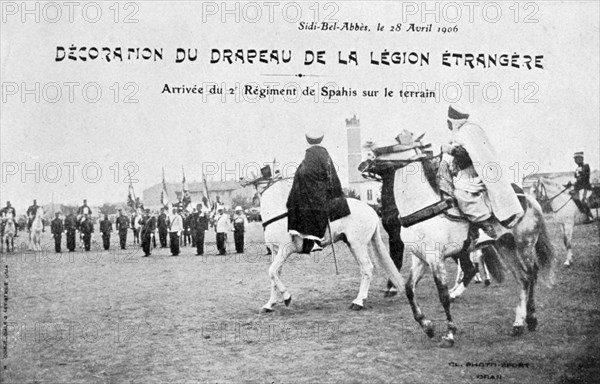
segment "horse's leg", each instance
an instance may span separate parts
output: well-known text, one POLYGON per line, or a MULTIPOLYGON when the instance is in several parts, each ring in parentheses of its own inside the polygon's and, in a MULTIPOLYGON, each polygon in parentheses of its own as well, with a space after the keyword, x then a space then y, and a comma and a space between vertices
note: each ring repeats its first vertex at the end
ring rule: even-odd
POLYGON ((415 292, 417 284, 423 276, 428 265, 416 256, 412 255, 412 265, 411 272, 405 284, 405 292, 413 313, 414 318, 421 326, 429 338, 434 337, 434 327, 430 320, 427 320, 422 312, 415 299, 415 292))
POLYGON ((40 238, 41 240, 41 234, 40 234, 36 232, 34 235, 34 247, 35 251, 41 251, 41 243, 40 238))
POLYGON ((474 251, 472 254, 473 258, 473 262, 475 269, 476 272, 474 276, 473 281, 476 283, 480 283, 483 281, 482 276, 482 266, 481 259, 479 251, 474 251))
POLYGON ((41 232, 40 234, 39 232, 35 234, 34 245, 36 251, 41 251, 41 232))
MULTIPOLYGON (((389 253, 398 271, 400 271, 403 263, 404 245, 400 235, 401 229, 401 225, 397 217, 393 217, 382 221, 383 226, 389 237, 389 253)), ((387 286, 387 290, 384 294, 384 297, 392 297, 397 295, 399 287, 395 287, 391 279, 388 279, 387 286)))
POLYGON ((269 300, 262 308, 262 312, 271 312, 273 311, 272 307, 277 303, 281 293, 281 295, 286 306, 288 306, 291 301, 291 295, 279 277, 284 262, 296 249, 295 242, 291 242, 282 246, 278 246, 278 250, 273 249, 275 256, 268 272, 271 280, 271 295, 269 300))
POLYGON ((567 221, 562 223, 561 226, 563 234, 563 241, 567 252, 566 259, 564 265, 568 267, 571 265, 573 256, 572 251, 572 240, 574 225, 575 224, 567 221))
POLYGON ((464 274, 460 265, 460 261, 457 257, 455 260, 455 261, 457 264, 457 271, 456 275, 455 282, 454 286, 449 290, 450 294, 456 290, 461 282, 463 278, 464 274))
POLYGON ((453 323, 450 311, 450 296, 448 292, 446 277, 446 271, 444 262, 440 257, 440 261, 435 264, 432 269, 434 280, 438 291, 439 299, 444 309, 447 319, 447 327, 448 331, 447 335, 443 337, 439 347, 445 348, 454 346, 454 335, 457 330, 457 326, 453 323))
POLYGON ((361 274, 361 282, 358 295, 352 302, 349 309, 356 310, 364 309, 364 302, 367 298, 369 289, 373 274, 373 265, 369 257, 367 245, 363 244, 349 243, 350 249, 359 265, 361 274))
POLYGON ((480 266, 482 266, 481 270, 482 272, 485 286, 489 286, 491 284, 490 275, 488 268, 483 259, 481 259, 480 262, 480 266))
POLYGON ((526 320, 527 326, 529 331, 535 331, 538 323, 537 318, 535 311, 534 291, 537 280, 537 274, 538 270, 537 265, 535 265, 531 274, 530 275, 529 287, 527 304, 526 311, 527 309, 526 320))
MULTIPOLYGON (((271 312, 273 311, 272 307, 276 305, 279 300, 280 296, 279 292, 278 292, 274 281, 271 278, 271 294, 268 302, 264 306, 263 305, 262 312, 271 312)), ((273 253, 277 256, 279 252, 280 248, 277 244, 272 247, 273 249, 273 253)), ((278 272, 278 276, 280 274, 282 266, 281 265, 278 272)))
POLYGON ((536 255, 535 244, 532 239, 520 242, 517 242, 517 246, 515 252, 518 264, 521 269, 521 276, 520 280, 521 284, 521 289, 519 293, 519 304, 516 309, 516 314, 515 321, 513 325, 513 335, 518 336, 522 334, 524 330, 524 324, 527 317, 528 309, 529 295, 533 295, 533 285, 535 284, 537 269, 535 262, 536 255))

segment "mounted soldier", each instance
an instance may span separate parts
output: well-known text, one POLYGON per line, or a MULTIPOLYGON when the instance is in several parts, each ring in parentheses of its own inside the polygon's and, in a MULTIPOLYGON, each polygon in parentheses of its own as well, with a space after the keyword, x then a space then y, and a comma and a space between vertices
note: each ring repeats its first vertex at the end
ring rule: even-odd
POLYGON ((0 213, 4 215, 4 217, 8 217, 8 215, 12 215, 13 218, 16 219, 16 212, 14 208, 9 201, 6 202, 6 207, 2 208, 2 210, 0 210, 0 213))
POLYGON ((87 200, 85 198, 83 201, 83 205, 79 207, 77 212, 78 218, 79 223, 82 223, 84 219, 85 214, 86 215, 89 217, 91 217, 91 210, 87 204, 87 200))
MULTIPOLYGON (((493 224, 497 221, 507 228, 512 228, 525 213, 509 181, 505 180, 501 172, 493 181, 481 177, 475 169, 474 164, 480 165, 482 170, 491 165, 497 165, 498 156, 482 128, 468 121, 469 115, 459 111, 450 106, 448 112, 448 127, 451 131, 452 137, 450 143, 442 146, 443 158, 440 172, 451 171, 451 183, 442 183, 441 187, 442 191, 454 197, 462 214, 480 231, 475 246, 479 249, 493 243, 497 239, 493 224)), ((446 175, 440 179, 449 179, 446 175)))
MULTIPOLYGON (((5 219, 8 218, 16 219, 16 213, 15 209, 11 205, 10 201, 6 201, 6 207, 2 208, 0 211, 0 216, 5 219)), ((3 235, 4 233, 5 226, 6 224, 6 220, 2 220, 1 224, 0 225, 0 231, 3 235)), ((16 230, 15 231, 15 237, 16 235, 16 230)), ((15 228, 16 229, 16 225, 15 228)))
POLYGON ((28 223, 28 227, 27 225, 28 230, 31 229, 32 224, 35 217, 37 213, 37 211, 39 207, 36 200, 33 200, 33 205, 30 206, 27 211, 28 223))
POLYGON ((322 249, 320 243, 325 235, 329 222, 349 215, 350 211, 332 160, 327 150, 320 145, 324 136, 323 131, 307 132, 305 136, 310 147, 306 151, 305 157, 295 174, 293 184, 287 201, 288 217, 288 230, 291 235, 296 235, 303 239, 302 254, 322 249))
POLYGON ((575 203, 581 212, 585 214, 588 223, 593 221, 593 216, 587 201, 587 193, 591 190, 590 177, 590 169, 589 164, 584 163, 584 152, 576 152, 574 155, 574 160, 578 167, 575 171, 575 182, 570 182, 564 187, 574 187, 570 193, 575 203))

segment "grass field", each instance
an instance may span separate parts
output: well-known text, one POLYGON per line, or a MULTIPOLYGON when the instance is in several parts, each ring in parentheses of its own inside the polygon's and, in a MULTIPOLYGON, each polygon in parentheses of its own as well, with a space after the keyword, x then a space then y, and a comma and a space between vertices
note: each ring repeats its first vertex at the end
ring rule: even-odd
MULTIPOLYGON (((485 383, 590 383, 600 381, 600 289, 599 233, 596 225, 576 226, 573 242, 575 264, 569 269, 563 269, 564 249, 559 243, 557 226, 549 224, 561 261, 556 284, 552 290, 539 283, 537 294, 538 330, 514 339, 511 334, 517 288, 511 276, 504 284, 474 284, 452 307, 459 331, 454 349, 442 349, 437 346, 445 318, 430 274, 420 284, 417 296, 426 315, 438 325, 435 339, 429 340, 416 325, 404 294, 389 299, 381 295, 386 279, 377 268, 366 310, 355 313, 347 308, 358 292, 360 277, 358 267, 343 244, 336 253, 340 274, 336 275, 329 248, 319 256, 295 256, 283 268, 283 280, 294 297, 290 307, 278 306, 273 314, 258 313, 269 297, 270 282, 267 273, 270 259, 261 245, 250 246, 244 255, 215 256, 214 233, 207 236, 209 255, 198 258, 191 247, 183 247, 180 257, 171 257, 168 249, 155 249, 151 257, 143 259, 141 249, 130 244, 127 251, 100 251, 54 254, 49 233, 43 233, 48 252, 37 253, 22 251, 2 256, 2 282, 8 290, 3 310, 8 325, 2 374, 4 383, 85 383, 248 382, 267 383, 324 382, 485 383)), ((262 228, 256 223, 250 226, 246 241, 261 242, 262 228)), ((452 277, 457 269, 452 261, 446 261, 452 277)), ((407 275, 410 260, 401 274, 407 275)), ((26 238, 22 232, 16 242, 26 238)))

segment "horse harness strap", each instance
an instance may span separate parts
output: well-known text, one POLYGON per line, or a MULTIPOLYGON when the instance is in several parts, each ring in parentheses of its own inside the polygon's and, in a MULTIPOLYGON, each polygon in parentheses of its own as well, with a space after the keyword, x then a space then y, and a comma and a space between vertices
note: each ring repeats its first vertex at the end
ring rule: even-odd
MULTIPOLYGON (((551 198, 548 198, 549 203, 550 202, 552 201, 563 193, 569 189, 569 187, 567 187, 560 192, 551 198)), ((545 185, 544 188, 544 192, 546 192, 545 189, 545 185)), ((546 196, 547 198, 547 195, 546 196)))
MULTIPOLYGON (((442 213, 451 208, 455 206, 454 200, 450 198, 451 199, 446 199, 426 207, 407 216, 400 218, 401 225, 406 228, 416 224, 427 220, 442 213)), ((450 216, 454 219, 459 219, 459 217, 450 216)))
POLYGON ((288 216, 288 212, 284 212, 286 213, 281 214, 270 219, 264 222, 263 223, 262 225, 264 230, 267 226, 271 224, 288 216))
POLYGON ((556 210, 557 211, 552 210, 553 213, 557 213, 563 208, 570 202, 573 200, 573 197, 571 197, 567 200, 568 201, 561 206, 561 207, 556 210))
MULTIPOLYGON (((552 201, 569 189, 569 187, 567 187, 551 198, 548 197, 545 185, 541 183, 540 194, 540 201, 542 198, 544 199, 543 204, 548 204, 549 210, 545 212, 551 211, 553 213, 557 213, 565 207, 569 202, 573 200, 573 199, 572 195, 561 207, 556 210, 553 209, 551 205, 552 201)), ((539 203, 542 204, 542 202, 539 203)))

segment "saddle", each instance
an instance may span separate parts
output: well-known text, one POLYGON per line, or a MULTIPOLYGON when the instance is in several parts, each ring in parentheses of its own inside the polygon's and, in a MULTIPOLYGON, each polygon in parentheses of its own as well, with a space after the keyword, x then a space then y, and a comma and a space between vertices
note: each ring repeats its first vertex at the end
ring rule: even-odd
MULTIPOLYGON (((526 213, 528 209, 526 196, 523 189, 515 183, 511 183, 511 186, 523 210, 524 214, 526 213)), ((456 199, 452 198, 453 202, 452 206, 450 207, 454 212, 445 212, 446 216, 450 219, 461 219, 466 220, 463 215, 458 208, 458 205, 456 199)), ((503 227, 508 228, 507 225, 512 221, 512 217, 504 221, 498 221, 503 227)))
MULTIPOLYGON (((418 161, 428 159, 423 163, 426 177, 432 187, 438 192, 440 191, 436 178, 440 164, 438 159, 433 158, 433 154, 427 151, 417 154, 409 159, 398 157, 403 153, 415 149, 415 145, 396 144, 382 147, 373 147, 372 150, 377 155, 375 159, 363 161, 359 166, 359 170, 365 178, 369 179, 380 180, 383 172, 393 171, 406 165, 407 162, 418 161)), ((409 227, 440 214, 444 214, 449 220, 465 221, 466 219, 459 209, 457 201, 452 197, 441 197, 439 202, 424 208, 407 216, 399 218, 403 227, 409 227)), ((527 212, 527 202, 523 189, 516 184, 511 183, 513 190, 519 201, 524 212, 527 212)), ((513 220, 510 218, 504 222, 500 222, 505 228, 513 220)), ((430 147, 430 145, 419 146, 420 149, 430 147)))
MULTIPOLYGON (((590 208, 586 201, 582 201, 579 196, 579 191, 573 190, 569 192, 573 201, 581 213, 586 214, 587 214, 590 208)), ((550 208, 550 213, 552 210, 552 208, 550 208)))

